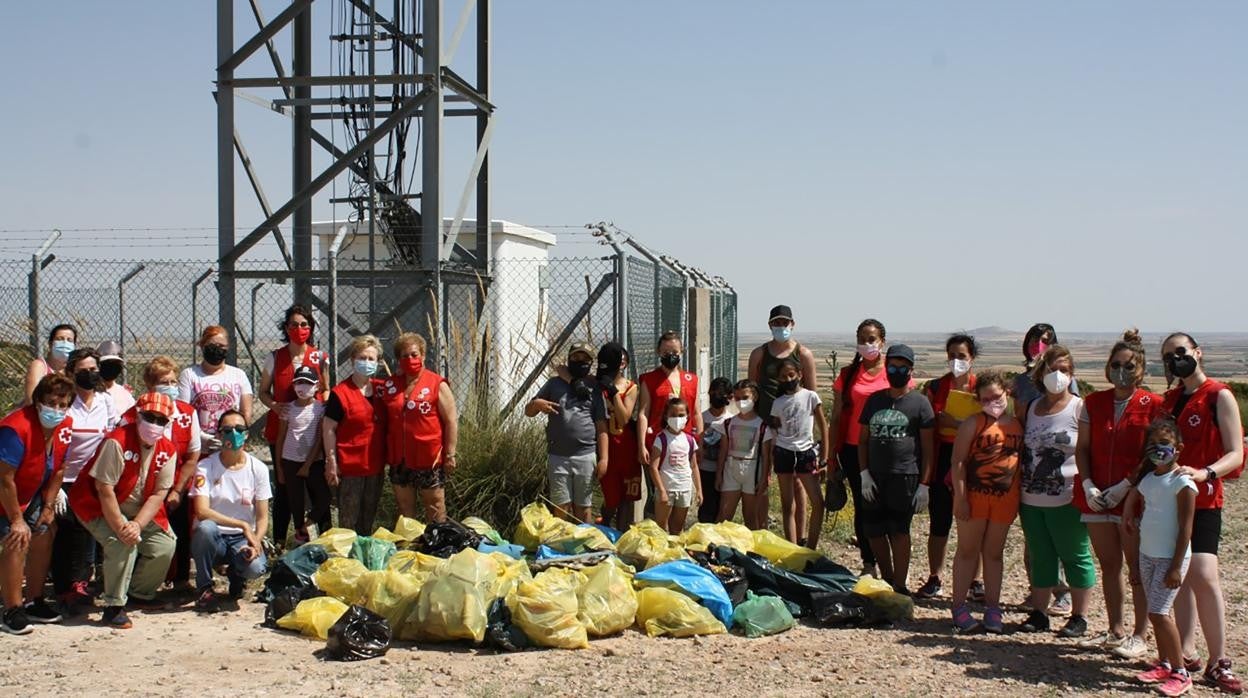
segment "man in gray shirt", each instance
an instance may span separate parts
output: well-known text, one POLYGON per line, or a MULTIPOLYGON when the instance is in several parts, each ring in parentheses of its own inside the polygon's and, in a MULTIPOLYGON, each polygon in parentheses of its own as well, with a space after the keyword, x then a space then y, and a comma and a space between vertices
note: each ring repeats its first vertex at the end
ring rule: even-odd
POLYGON ((526 416, 547 415, 548 467, 549 499, 564 512, 569 512, 582 522, 590 523, 594 479, 602 477, 607 467, 607 409, 603 392, 589 375, 594 365, 595 353, 587 344, 577 343, 569 349, 567 369, 572 381, 556 376, 549 379, 525 408, 526 416))

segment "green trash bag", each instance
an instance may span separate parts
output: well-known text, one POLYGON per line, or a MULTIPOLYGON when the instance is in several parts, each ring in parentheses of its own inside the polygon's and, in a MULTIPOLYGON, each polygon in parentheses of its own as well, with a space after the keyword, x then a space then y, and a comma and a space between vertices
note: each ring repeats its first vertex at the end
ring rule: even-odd
POLYGON ((733 610, 733 625, 743 631, 748 638, 755 638, 777 634, 793 628, 795 624, 794 618, 781 598, 773 596, 757 596, 751 592, 747 592, 747 598, 733 610))
POLYGON ((373 571, 385 570, 390 557, 396 553, 396 545, 389 541, 367 536, 357 536, 351 548, 349 557, 363 563, 368 570, 373 571))

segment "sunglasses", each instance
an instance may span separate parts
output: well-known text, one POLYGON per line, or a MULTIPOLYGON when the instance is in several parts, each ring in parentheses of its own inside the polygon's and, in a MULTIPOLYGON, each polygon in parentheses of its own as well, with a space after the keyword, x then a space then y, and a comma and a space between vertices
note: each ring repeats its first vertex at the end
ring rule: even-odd
POLYGON ((167 416, 158 413, 145 411, 141 413, 141 417, 148 422, 160 426, 165 426, 169 424, 170 420, 167 416))
POLYGON ((897 375, 906 373, 910 373, 912 369, 909 367, 892 365, 888 365, 886 369, 888 374, 897 375))
POLYGON ((238 425, 240 426, 221 427, 217 432, 222 435, 235 433, 238 434, 247 434, 247 426, 238 425))
POLYGON ((1170 361, 1177 357, 1187 356, 1188 352, 1187 348, 1180 346, 1172 352, 1163 354, 1163 360, 1170 361))
POLYGON ((1128 371, 1135 371, 1135 364, 1132 362, 1111 362, 1109 366, 1113 369, 1124 369, 1128 371))

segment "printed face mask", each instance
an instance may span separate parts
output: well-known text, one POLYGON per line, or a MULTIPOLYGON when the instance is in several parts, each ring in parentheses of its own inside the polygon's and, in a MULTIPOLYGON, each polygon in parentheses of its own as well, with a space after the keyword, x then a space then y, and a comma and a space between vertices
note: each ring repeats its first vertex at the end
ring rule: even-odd
POLYGON ((300 382, 294 386, 294 391, 297 397, 301 399, 308 399, 314 396, 317 388, 316 384, 300 382))
POLYGON ((1176 453, 1176 449, 1173 444, 1165 443, 1156 443, 1150 445, 1146 450, 1146 455, 1153 464, 1158 466, 1168 464, 1174 460, 1176 453))
POLYGON ((878 358, 881 352, 880 346, 877 344, 857 344, 857 352, 865 361, 873 361, 878 358))
POLYGON ((953 359, 948 362, 949 371, 956 377, 960 377, 968 373, 970 369, 970 362, 962 359, 953 359))
POLYGON ((667 420, 667 424, 669 429, 674 432, 679 432, 683 431, 687 423, 687 417, 682 416, 680 417, 669 417, 667 420))
POLYGON ((771 327, 771 332, 774 340, 778 342, 786 342, 792 337, 792 326, 784 325, 786 326, 779 326, 771 327))
POLYGON ((1124 367, 1110 368, 1109 373, 1109 378, 1112 384, 1116 387, 1124 389, 1134 387, 1135 383, 1135 374, 1133 370, 1128 370, 1124 367))
POLYGON ((995 400, 981 404, 982 409, 985 414, 995 419, 999 419, 1004 413, 1007 407, 1007 400, 1005 395, 995 400))
POLYGON ((1043 383, 1047 392, 1051 394, 1059 394, 1067 390, 1071 382, 1070 376, 1061 371, 1051 371, 1043 377, 1043 383))
POLYGON ((40 405, 38 409, 38 414, 40 423, 44 428, 51 429, 59 425, 65 418, 67 411, 56 407, 45 405, 40 405))
POLYGON ((376 374, 378 367, 378 361, 370 359, 356 359, 353 364, 353 368, 354 372, 361 375, 370 377, 376 374))
POLYGON ((205 362, 211 365, 220 365, 226 360, 228 353, 228 349, 224 346, 213 344, 209 344, 201 348, 205 362))

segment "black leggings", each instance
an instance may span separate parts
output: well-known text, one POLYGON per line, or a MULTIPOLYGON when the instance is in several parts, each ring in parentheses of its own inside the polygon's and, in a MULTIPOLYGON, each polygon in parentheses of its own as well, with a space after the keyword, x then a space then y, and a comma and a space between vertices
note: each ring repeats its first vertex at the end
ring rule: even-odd
POLYGON ((720 505, 720 493, 716 488, 717 473, 713 471, 698 470, 701 480, 703 500, 698 509, 697 516, 698 523, 717 523, 720 505))
POLYGON ((166 513, 172 530, 176 538, 175 553, 167 575, 166 581, 176 584, 190 580, 190 547, 191 535, 190 524, 192 503, 191 499, 187 494, 183 494, 180 505, 175 509, 166 513))
POLYGON ((862 498, 862 485, 858 453, 858 446, 846 444, 841 447, 839 454, 841 466, 844 470, 849 482, 854 508, 854 528, 861 559, 864 566, 873 566, 877 563, 863 527, 863 518, 864 502, 862 498))
POLYGON ((946 481, 952 466, 953 443, 938 443, 937 462, 933 479, 929 486, 929 537, 947 538, 951 531, 953 519, 953 494, 946 481))
POLYGON ((291 514, 291 519, 296 531, 304 529, 307 523, 314 523, 321 533, 331 528, 330 512, 331 500, 331 493, 324 474, 324 460, 311 463, 306 478, 296 474, 304 466, 301 462, 282 459, 283 472, 286 482, 287 509, 291 514), (301 515, 307 510, 306 519, 301 515))

